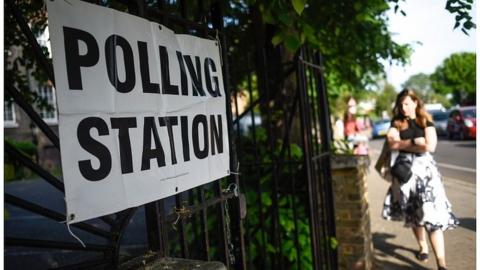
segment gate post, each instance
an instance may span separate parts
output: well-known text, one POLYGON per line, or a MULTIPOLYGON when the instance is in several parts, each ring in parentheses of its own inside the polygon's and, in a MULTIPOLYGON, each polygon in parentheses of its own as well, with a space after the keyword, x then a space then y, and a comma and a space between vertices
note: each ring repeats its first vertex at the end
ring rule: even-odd
POLYGON ((336 228, 338 244, 338 261, 339 269, 362 269, 372 269, 373 259, 373 246, 371 233, 369 205, 367 195, 367 169, 369 166, 370 160, 368 156, 338 155, 332 155, 332 169, 334 197, 336 228))

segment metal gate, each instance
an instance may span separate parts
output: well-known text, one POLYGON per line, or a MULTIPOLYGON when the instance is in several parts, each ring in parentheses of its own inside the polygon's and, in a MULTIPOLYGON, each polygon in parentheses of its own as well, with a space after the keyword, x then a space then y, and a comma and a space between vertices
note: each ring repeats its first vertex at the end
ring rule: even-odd
POLYGON ((240 163, 240 183, 247 196, 248 211, 253 213, 244 220, 247 269, 337 269, 337 260, 332 187, 330 169, 330 153, 331 129, 326 91, 319 53, 307 48, 302 48, 294 57, 291 62, 273 64, 257 60, 267 58, 262 49, 260 54, 246 55, 248 59, 247 84, 243 88, 239 86, 233 94, 235 99, 233 107, 236 113, 234 122, 237 138, 236 143, 238 156, 240 163), (272 103, 277 101, 276 96, 279 91, 289 91, 276 105, 272 103), (242 100, 248 99, 245 110, 240 110, 242 100), (282 73, 280 80, 271 74, 282 73), (257 61, 255 68, 249 65, 257 61), (280 70, 271 71, 280 66, 280 70))
MULTIPOLYGON (((73 225, 74 231, 92 240, 83 247, 76 241, 58 241, 40 237, 22 237, 5 235, 5 247, 23 247, 82 251, 93 255, 82 261, 68 260, 56 268, 66 269, 117 268, 125 261, 150 249, 162 257, 177 257, 208 260, 220 260, 233 269, 336 269, 335 230, 330 170, 330 129, 328 105, 319 54, 304 47, 291 62, 283 65, 284 73, 276 84, 295 83, 278 107, 269 107, 273 91, 266 82, 279 77, 259 70, 258 54, 247 55, 247 62, 252 63, 240 72, 238 67, 229 66, 227 51, 228 33, 223 32, 223 4, 219 1, 196 1, 191 15, 186 7, 187 1, 124 1, 88 1, 103 5, 113 2, 116 8, 163 24, 175 31, 218 40, 222 46, 223 71, 227 97, 233 96, 234 118, 227 98, 227 111, 230 140, 231 168, 236 168, 239 173, 162 200, 89 221, 73 225), (132 254, 123 252, 124 238, 129 227, 140 213, 145 223, 146 246, 132 254), (229 85, 232 74, 247 74, 248 107, 240 114, 238 107, 238 85, 229 85), (245 198, 248 211, 243 219, 245 198)), ((5 79, 6 94, 21 108, 58 150, 60 146, 58 136, 42 119, 11 80, 5 79)), ((6 0, 5 5, 6 16, 13 16, 35 53, 37 66, 44 69, 50 80, 54 84, 53 71, 25 20, 13 0, 6 0)), ((63 183, 9 143, 5 141, 5 153, 31 170, 59 191, 58 196, 64 196, 63 183)), ((57 222, 65 221, 65 215, 21 196, 5 193, 5 202, 57 222)), ((262 62, 266 71, 269 67, 262 62)))
MULTIPOLYGON (((162 257, 177 257, 208 260, 221 260, 230 268, 244 269, 244 251, 239 204, 239 200, 234 189, 238 184, 237 176, 233 175, 228 177, 179 194, 138 208, 134 208, 86 222, 82 222, 72 226, 73 231, 94 242, 87 242, 85 247, 74 240, 58 241, 29 237, 16 237, 6 234, 5 239, 6 247, 26 247, 67 250, 79 250, 93 255, 84 261, 76 262, 73 258, 57 268, 75 269, 116 268, 131 257, 121 256, 122 240, 135 212, 144 211, 147 240, 146 249, 157 252, 162 257), (91 238, 80 231, 95 235, 101 238, 91 238)), ((215 1, 206 6, 199 0, 196 14, 186 14, 185 1, 180 1, 177 6, 161 2, 147 5, 147 1, 115 1, 115 7, 141 17, 167 25, 178 33, 186 33, 207 38, 216 38, 223 44, 225 40, 222 30, 221 4, 215 1), (170 15, 172 8, 179 8, 181 16, 170 15), (186 19, 193 15, 204 23, 196 23, 186 19), (213 27, 207 27, 210 22, 213 27), (168 8, 169 12, 164 11, 168 8)), ((27 23, 13 0, 9 0, 5 2, 6 16, 12 16, 28 40, 30 47, 35 53, 37 66, 44 69, 50 80, 54 84, 53 72, 51 65, 44 55, 27 23)), ((16 87, 14 82, 6 78, 5 85, 6 93, 29 117, 58 150, 60 146, 57 134, 48 126, 16 87)), ((5 146, 5 154, 30 169, 59 191, 58 196, 63 196, 64 190, 63 181, 48 172, 6 141, 5 146)), ((64 213, 54 211, 20 196, 5 193, 5 202, 10 205, 24 209, 57 222, 66 221, 64 213)), ((230 144, 231 164, 237 164, 234 145, 230 144)), ((228 82, 228 66, 224 61, 223 71, 225 75, 225 82, 228 82)), ((99 4, 107 5, 108 1, 93 1, 99 4)), ((231 120, 231 114, 228 106, 227 115, 231 120)), ((228 85, 224 85, 229 97, 228 85)), ((232 121, 228 123, 230 131, 232 121)), ((221 53, 225 55, 224 49, 221 53)))

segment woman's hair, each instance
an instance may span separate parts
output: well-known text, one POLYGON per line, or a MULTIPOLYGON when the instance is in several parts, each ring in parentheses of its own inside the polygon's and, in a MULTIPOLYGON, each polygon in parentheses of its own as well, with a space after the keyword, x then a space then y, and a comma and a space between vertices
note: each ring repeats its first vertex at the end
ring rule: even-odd
POLYGON ((398 130, 404 129, 409 126, 407 124, 406 117, 402 113, 402 103, 407 96, 410 97, 413 101, 417 103, 416 112, 416 119, 415 121, 420 127, 425 128, 427 125, 427 121, 433 122, 431 115, 425 110, 423 102, 416 94, 412 88, 405 88, 398 94, 396 100, 395 105, 393 109, 394 121, 394 125, 398 130))

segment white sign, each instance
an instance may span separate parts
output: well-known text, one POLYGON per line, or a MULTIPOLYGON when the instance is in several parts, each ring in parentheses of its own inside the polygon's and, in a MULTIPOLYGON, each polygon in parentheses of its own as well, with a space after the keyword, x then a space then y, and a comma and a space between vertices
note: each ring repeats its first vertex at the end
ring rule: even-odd
POLYGON ((62 166, 66 197, 68 222, 73 223, 109 214, 160 199, 218 179, 229 174, 229 155, 226 110, 226 101, 218 46, 215 41, 187 35, 177 35, 168 28, 144 19, 110 9, 79 1, 46 1, 47 5, 59 114, 59 125, 62 166))

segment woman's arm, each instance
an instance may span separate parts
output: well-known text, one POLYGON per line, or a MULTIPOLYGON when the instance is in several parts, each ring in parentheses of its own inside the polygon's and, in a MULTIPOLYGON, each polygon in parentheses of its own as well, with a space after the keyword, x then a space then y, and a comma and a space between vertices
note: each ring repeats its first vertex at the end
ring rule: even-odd
POLYGON ((429 127, 425 128, 425 138, 421 137, 415 138, 414 143, 410 139, 406 140, 401 140, 399 133, 397 129, 392 127, 387 133, 387 139, 391 150, 400 150, 417 153, 432 152, 435 150, 437 139, 436 133, 434 127, 429 127))
POLYGON ((387 139, 389 146, 391 150, 405 150, 412 145, 412 144, 411 140, 401 140, 399 132, 397 128, 392 127, 388 130, 387 135, 387 139))
POLYGON ((434 126, 430 126, 425 128, 425 145, 426 151, 431 152, 435 152, 436 147, 437 143, 437 137, 436 130, 434 126))

